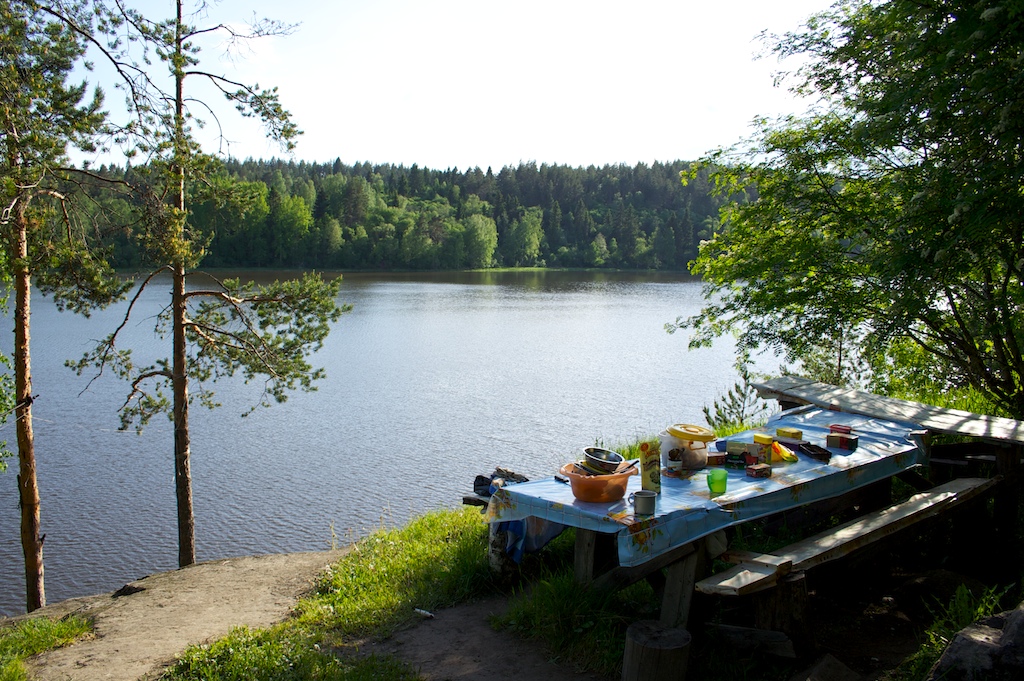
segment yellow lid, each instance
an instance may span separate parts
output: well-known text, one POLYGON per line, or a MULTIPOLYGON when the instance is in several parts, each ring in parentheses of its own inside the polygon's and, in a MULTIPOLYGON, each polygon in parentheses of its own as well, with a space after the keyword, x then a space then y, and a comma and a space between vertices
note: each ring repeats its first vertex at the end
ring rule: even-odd
POLYGON ((755 433, 753 437, 754 442, 758 444, 772 444, 774 440, 772 436, 767 434, 755 433))
POLYGON ((707 442, 716 439, 713 432, 707 428, 701 426, 689 424, 674 424, 666 429, 669 434, 679 439, 684 440, 707 442))

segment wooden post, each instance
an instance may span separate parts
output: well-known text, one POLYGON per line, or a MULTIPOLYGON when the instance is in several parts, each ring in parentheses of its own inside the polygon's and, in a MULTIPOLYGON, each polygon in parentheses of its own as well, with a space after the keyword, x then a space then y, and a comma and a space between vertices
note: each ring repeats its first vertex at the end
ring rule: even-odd
POLYGON ((688 622, 689 614, 694 592, 698 567, 704 554, 704 540, 698 540, 695 551, 667 567, 659 623, 665 627, 686 627, 688 622))
POLYGON ((576 582, 582 585, 590 584, 594 577, 595 552, 598 532, 581 528, 576 528, 574 559, 574 573, 576 582))
POLYGON ((802 656, 813 649, 814 643, 812 629, 808 620, 808 593, 805 575, 803 571, 788 574, 780 578, 776 585, 772 588, 753 594, 754 620, 756 629, 782 632, 789 637, 798 656, 802 656))
POLYGON ((1023 448, 1019 445, 1012 444, 1008 446, 1000 447, 997 451, 997 472, 1003 479, 1003 484, 999 485, 995 493, 994 506, 994 519, 997 532, 1001 542, 1011 545, 1017 520, 1019 499, 1017 487, 1019 478, 1020 460, 1023 448))
POLYGON ((633 622, 627 629, 621 681, 685 681, 691 640, 691 635, 683 628, 667 628, 652 620, 633 622))

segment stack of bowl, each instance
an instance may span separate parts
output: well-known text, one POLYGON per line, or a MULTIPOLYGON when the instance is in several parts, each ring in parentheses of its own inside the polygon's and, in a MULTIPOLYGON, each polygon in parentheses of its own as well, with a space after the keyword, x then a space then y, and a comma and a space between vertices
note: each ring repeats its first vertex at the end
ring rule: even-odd
POLYGON ((629 477, 638 473, 635 463, 626 464, 623 456, 617 452, 597 447, 585 447, 583 460, 564 465, 559 472, 569 479, 573 494, 580 501, 600 503, 614 502, 622 499, 625 493, 629 477))

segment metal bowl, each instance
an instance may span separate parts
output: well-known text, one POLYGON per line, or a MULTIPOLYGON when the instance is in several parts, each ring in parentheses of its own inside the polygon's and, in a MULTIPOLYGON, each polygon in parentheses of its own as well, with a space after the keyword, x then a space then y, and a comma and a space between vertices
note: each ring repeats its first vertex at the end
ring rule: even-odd
POLYGON ((586 447, 584 450, 586 461, 592 466, 608 473, 614 472, 625 459, 622 455, 613 451, 597 447, 586 447))

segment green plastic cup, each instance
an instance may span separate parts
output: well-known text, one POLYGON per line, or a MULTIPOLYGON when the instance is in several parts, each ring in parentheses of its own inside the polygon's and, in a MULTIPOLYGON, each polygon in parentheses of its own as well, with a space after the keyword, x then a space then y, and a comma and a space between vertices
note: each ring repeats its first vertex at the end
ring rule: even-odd
POLYGON ((726 492, 728 473, 723 469, 717 468, 709 471, 707 475, 707 484, 712 494, 721 494, 726 492))

